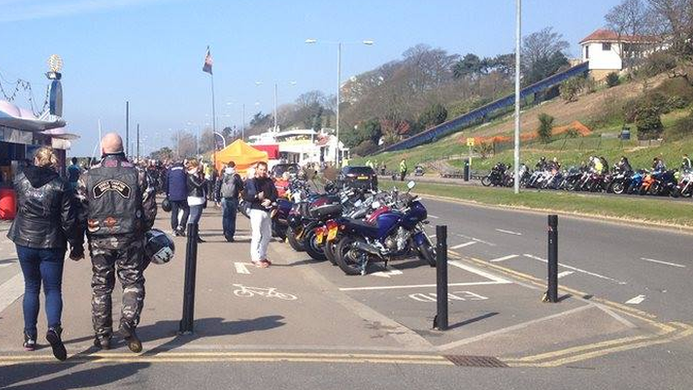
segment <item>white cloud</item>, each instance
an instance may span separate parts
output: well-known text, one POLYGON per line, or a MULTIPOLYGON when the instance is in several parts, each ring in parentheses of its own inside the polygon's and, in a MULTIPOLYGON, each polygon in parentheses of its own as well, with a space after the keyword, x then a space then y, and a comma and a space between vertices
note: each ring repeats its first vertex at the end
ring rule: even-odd
POLYGON ((10 22, 50 18, 102 11, 113 9, 163 1, 164 0, 62 0, 58 1, 52 0, 0 0, 0 9, 2 9, 2 14, 0 14, 0 22, 10 22))

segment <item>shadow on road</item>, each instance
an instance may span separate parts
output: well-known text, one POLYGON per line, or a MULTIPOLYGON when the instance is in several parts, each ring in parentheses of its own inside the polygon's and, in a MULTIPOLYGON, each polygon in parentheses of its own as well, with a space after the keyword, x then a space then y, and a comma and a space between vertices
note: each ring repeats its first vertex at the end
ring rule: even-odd
POLYGON ((25 364, 3 367, 2 374, 0 378, 0 387, 7 390, 42 389, 61 390, 66 389, 91 388, 112 383, 135 375, 139 371, 150 366, 150 363, 133 363, 113 365, 86 366, 80 371, 66 373, 60 376, 51 378, 38 382, 34 381, 26 384, 8 387, 6 385, 57 373, 61 371, 68 370, 81 364, 59 363, 45 363, 43 364, 25 364))

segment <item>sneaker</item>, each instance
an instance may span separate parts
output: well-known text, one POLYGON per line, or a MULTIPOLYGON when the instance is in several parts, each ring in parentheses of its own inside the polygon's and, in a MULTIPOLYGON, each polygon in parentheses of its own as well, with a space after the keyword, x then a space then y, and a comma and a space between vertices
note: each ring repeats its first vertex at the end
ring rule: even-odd
POLYGON ((270 263, 265 260, 261 260, 259 261, 252 261, 252 262, 256 267, 261 268, 268 268, 270 265, 270 263))
POLYGON ((36 348, 36 336, 32 335, 29 335, 25 330, 23 334, 24 338, 23 347, 25 351, 34 351, 36 348))
POLYGON ((233 242, 236 240, 231 236, 225 236, 226 241, 229 242, 233 242))
POLYGON ((204 243, 207 242, 198 236, 197 241, 199 243, 204 243))
POLYGON ((142 345, 140 340, 137 335, 133 326, 125 322, 121 323, 120 332, 127 344, 129 349, 133 352, 138 353, 142 351, 142 345))
POLYGON ((46 339, 50 344, 52 348, 53 354, 58 360, 63 361, 67 359, 67 353, 64 345, 61 339, 62 328, 58 327, 52 327, 48 329, 46 335, 46 339))
POLYGON ((96 347, 103 350, 107 350, 111 349, 111 336, 105 335, 100 335, 102 336, 97 335, 96 337, 95 335, 94 346, 96 347))

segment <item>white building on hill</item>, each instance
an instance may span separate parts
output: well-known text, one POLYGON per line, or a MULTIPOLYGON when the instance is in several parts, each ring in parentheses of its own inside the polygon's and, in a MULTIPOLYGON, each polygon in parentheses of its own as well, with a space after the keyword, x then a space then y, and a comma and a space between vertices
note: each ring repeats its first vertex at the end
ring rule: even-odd
POLYGON ((598 29, 583 39, 580 43, 582 50, 582 61, 589 61, 589 65, 590 73, 594 79, 599 80, 605 78, 608 73, 615 72, 619 72, 624 69, 624 62, 625 56, 630 56, 630 58, 638 58, 646 56, 657 48, 662 46, 657 40, 651 37, 639 36, 620 35, 613 31, 604 29, 598 29))

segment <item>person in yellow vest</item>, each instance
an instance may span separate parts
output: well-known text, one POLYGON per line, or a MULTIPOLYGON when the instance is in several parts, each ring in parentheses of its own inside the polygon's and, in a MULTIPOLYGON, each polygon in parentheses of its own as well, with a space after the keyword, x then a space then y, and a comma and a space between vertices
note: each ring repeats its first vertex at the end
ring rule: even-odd
POLYGON ((402 159, 399 165, 400 181, 403 181, 407 173, 407 167, 406 160, 404 159, 402 159))

